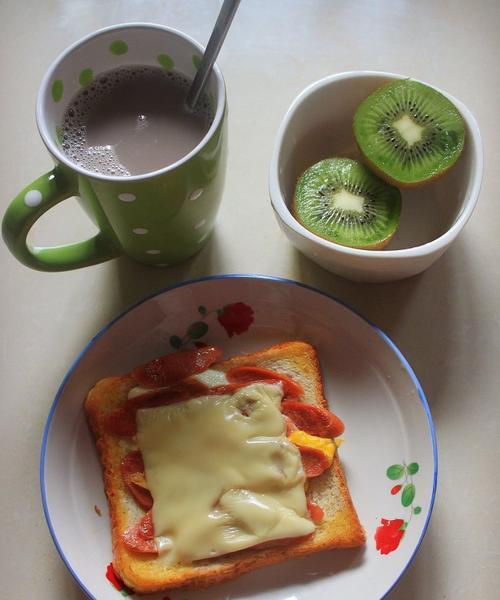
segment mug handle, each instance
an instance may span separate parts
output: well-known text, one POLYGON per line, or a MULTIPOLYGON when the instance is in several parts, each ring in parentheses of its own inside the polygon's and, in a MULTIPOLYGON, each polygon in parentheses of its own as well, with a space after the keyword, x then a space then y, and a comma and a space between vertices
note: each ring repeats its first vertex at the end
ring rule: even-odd
POLYGON ((93 237, 83 241, 71 244, 51 247, 30 247, 26 239, 29 231, 36 221, 48 210, 57 204, 73 196, 78 194, 75 183, 71 181, 56 167, 34 181, 20 192, 9 206, 4 216, 2 224, 2 234, 5 242, 12 254, 23 264, 34 269, 42 271, 64 271, 88 266, 109 260, 120 255, 121 251, 111 236, 105 234, 102 230, 93 237))

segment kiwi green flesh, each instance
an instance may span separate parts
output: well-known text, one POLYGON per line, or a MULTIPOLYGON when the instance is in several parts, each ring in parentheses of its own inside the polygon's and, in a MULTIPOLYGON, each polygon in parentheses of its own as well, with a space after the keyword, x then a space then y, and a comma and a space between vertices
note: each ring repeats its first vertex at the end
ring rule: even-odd
POLYGON ((390 180, 404 184, 413 184, 433 179, 453 165, 461 154, 464 145, 465 129, 463 120, 458 110, 447 98, 433 88, 412 80, 398 80, 380 88, 365 99, 357 109, 354 119, 354 132, 359 148, 364 155, 381 173, 386 175, 390 180), (408 142, 397 125, 404 122, 420 133, 420 139, 408 142))
POLYGON ((296 187, 293 211, 298 221, 312 232, 328 240, 351 247, 364 248, 380 247, 393 236, 398 224, 401 210, 401 195, 398 189, 384 182, 359 162, 350 159, 332 158, 320 161, 305 171, 299 179, 296 187))

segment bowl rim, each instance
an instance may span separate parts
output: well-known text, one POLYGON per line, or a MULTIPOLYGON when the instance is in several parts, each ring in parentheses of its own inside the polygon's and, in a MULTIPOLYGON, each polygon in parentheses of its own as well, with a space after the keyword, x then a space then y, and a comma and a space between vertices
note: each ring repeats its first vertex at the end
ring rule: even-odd
POLYGON ((330 75, 316 81, 303 89, 293 101, 283 118, 277 133, 269 170, 269 192, 272 206, 277 216, 294 232, 325 249, 344 255, 363 258, 369 261, 385 259, 412 258, 424 257, 445 250, 459 234, 469 219, 477 203, 481 187, 483 172, 483 144, 477 121, 465 104, 447 92, 422 80, 405 75, 383 71, 360 70, 343 72, 330 75), (433 240, 414 247, 383 251, 352 248, 331 242, 311 232, 294 218, 285 201, 279 181, 280 163, 280 156, 283 145, 283 139, 291 121, 301 104, 319 89, 344 80, 363 78, 380 78, 381 76, 390 79, 412 79, 433 88, 445 96, 457 107, 466 123, 469 133, 467 142, 471 148, 473 162, 475 163, 469 178, 470 190, 455 221, 449 229, 433 240))

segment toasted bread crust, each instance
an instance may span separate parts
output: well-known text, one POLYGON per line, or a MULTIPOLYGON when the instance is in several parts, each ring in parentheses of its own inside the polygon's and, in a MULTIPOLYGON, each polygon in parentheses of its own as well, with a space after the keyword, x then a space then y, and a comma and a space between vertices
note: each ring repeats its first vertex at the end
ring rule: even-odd
MULTIPOLYGON (((124 484, 120 468, 121 459, 133 448, 130 440, 106 433, 103 424, 105 416, 124 402, 130 389, 136 385, 129 374, 100 380, 89 393, 85 402, 85 408, 103 466, 104 482, 110 510, 113 551, 113 564, 116 572, 126 585, 139 593, 149 593, 177 587, 202 588, 233 578, 255 569, 330 548, 362 546, 365 542, 365 535, 353 506, 337 452, 331 468, 319 477, 309 480, 307 495, 324 509, 325 517, 309 540, 282 546, 245 550, 212 559, 202 560, 190 565, 176 565, 167 567, 158 558, 129 551, 122 542, 122 531, 137 522, 144 513, 133 500, 124 484)), ((318 358, 313 347, 303 342, 287 342, 256 353, 236 356, 213 367, 224 372, 234 366, 251 365, 271 369, 292 377, 304 387, 305 393, 302 401, 329 408, 324 393, 318 358)))

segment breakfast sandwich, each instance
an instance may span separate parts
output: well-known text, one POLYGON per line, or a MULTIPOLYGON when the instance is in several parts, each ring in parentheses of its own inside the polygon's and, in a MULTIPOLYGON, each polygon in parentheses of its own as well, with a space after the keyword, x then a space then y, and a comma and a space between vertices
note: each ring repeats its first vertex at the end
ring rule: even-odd
POLYGON ((114 572, 135 592, 146 593, 184 586, 192 588, 206 587, 261 567, 327 549, 362 546, 366 538, 350 497, 337 450, 344 425, 329 409, 324 394, 318 358, 313 347, 303 342, 286 342, 252 354, 241 355, 222 361, 222 352, 213 346, 167 354, 135 368, 130 374, 102 379, 90 390, 84 405, 100 456, 111 517, 114 572))

